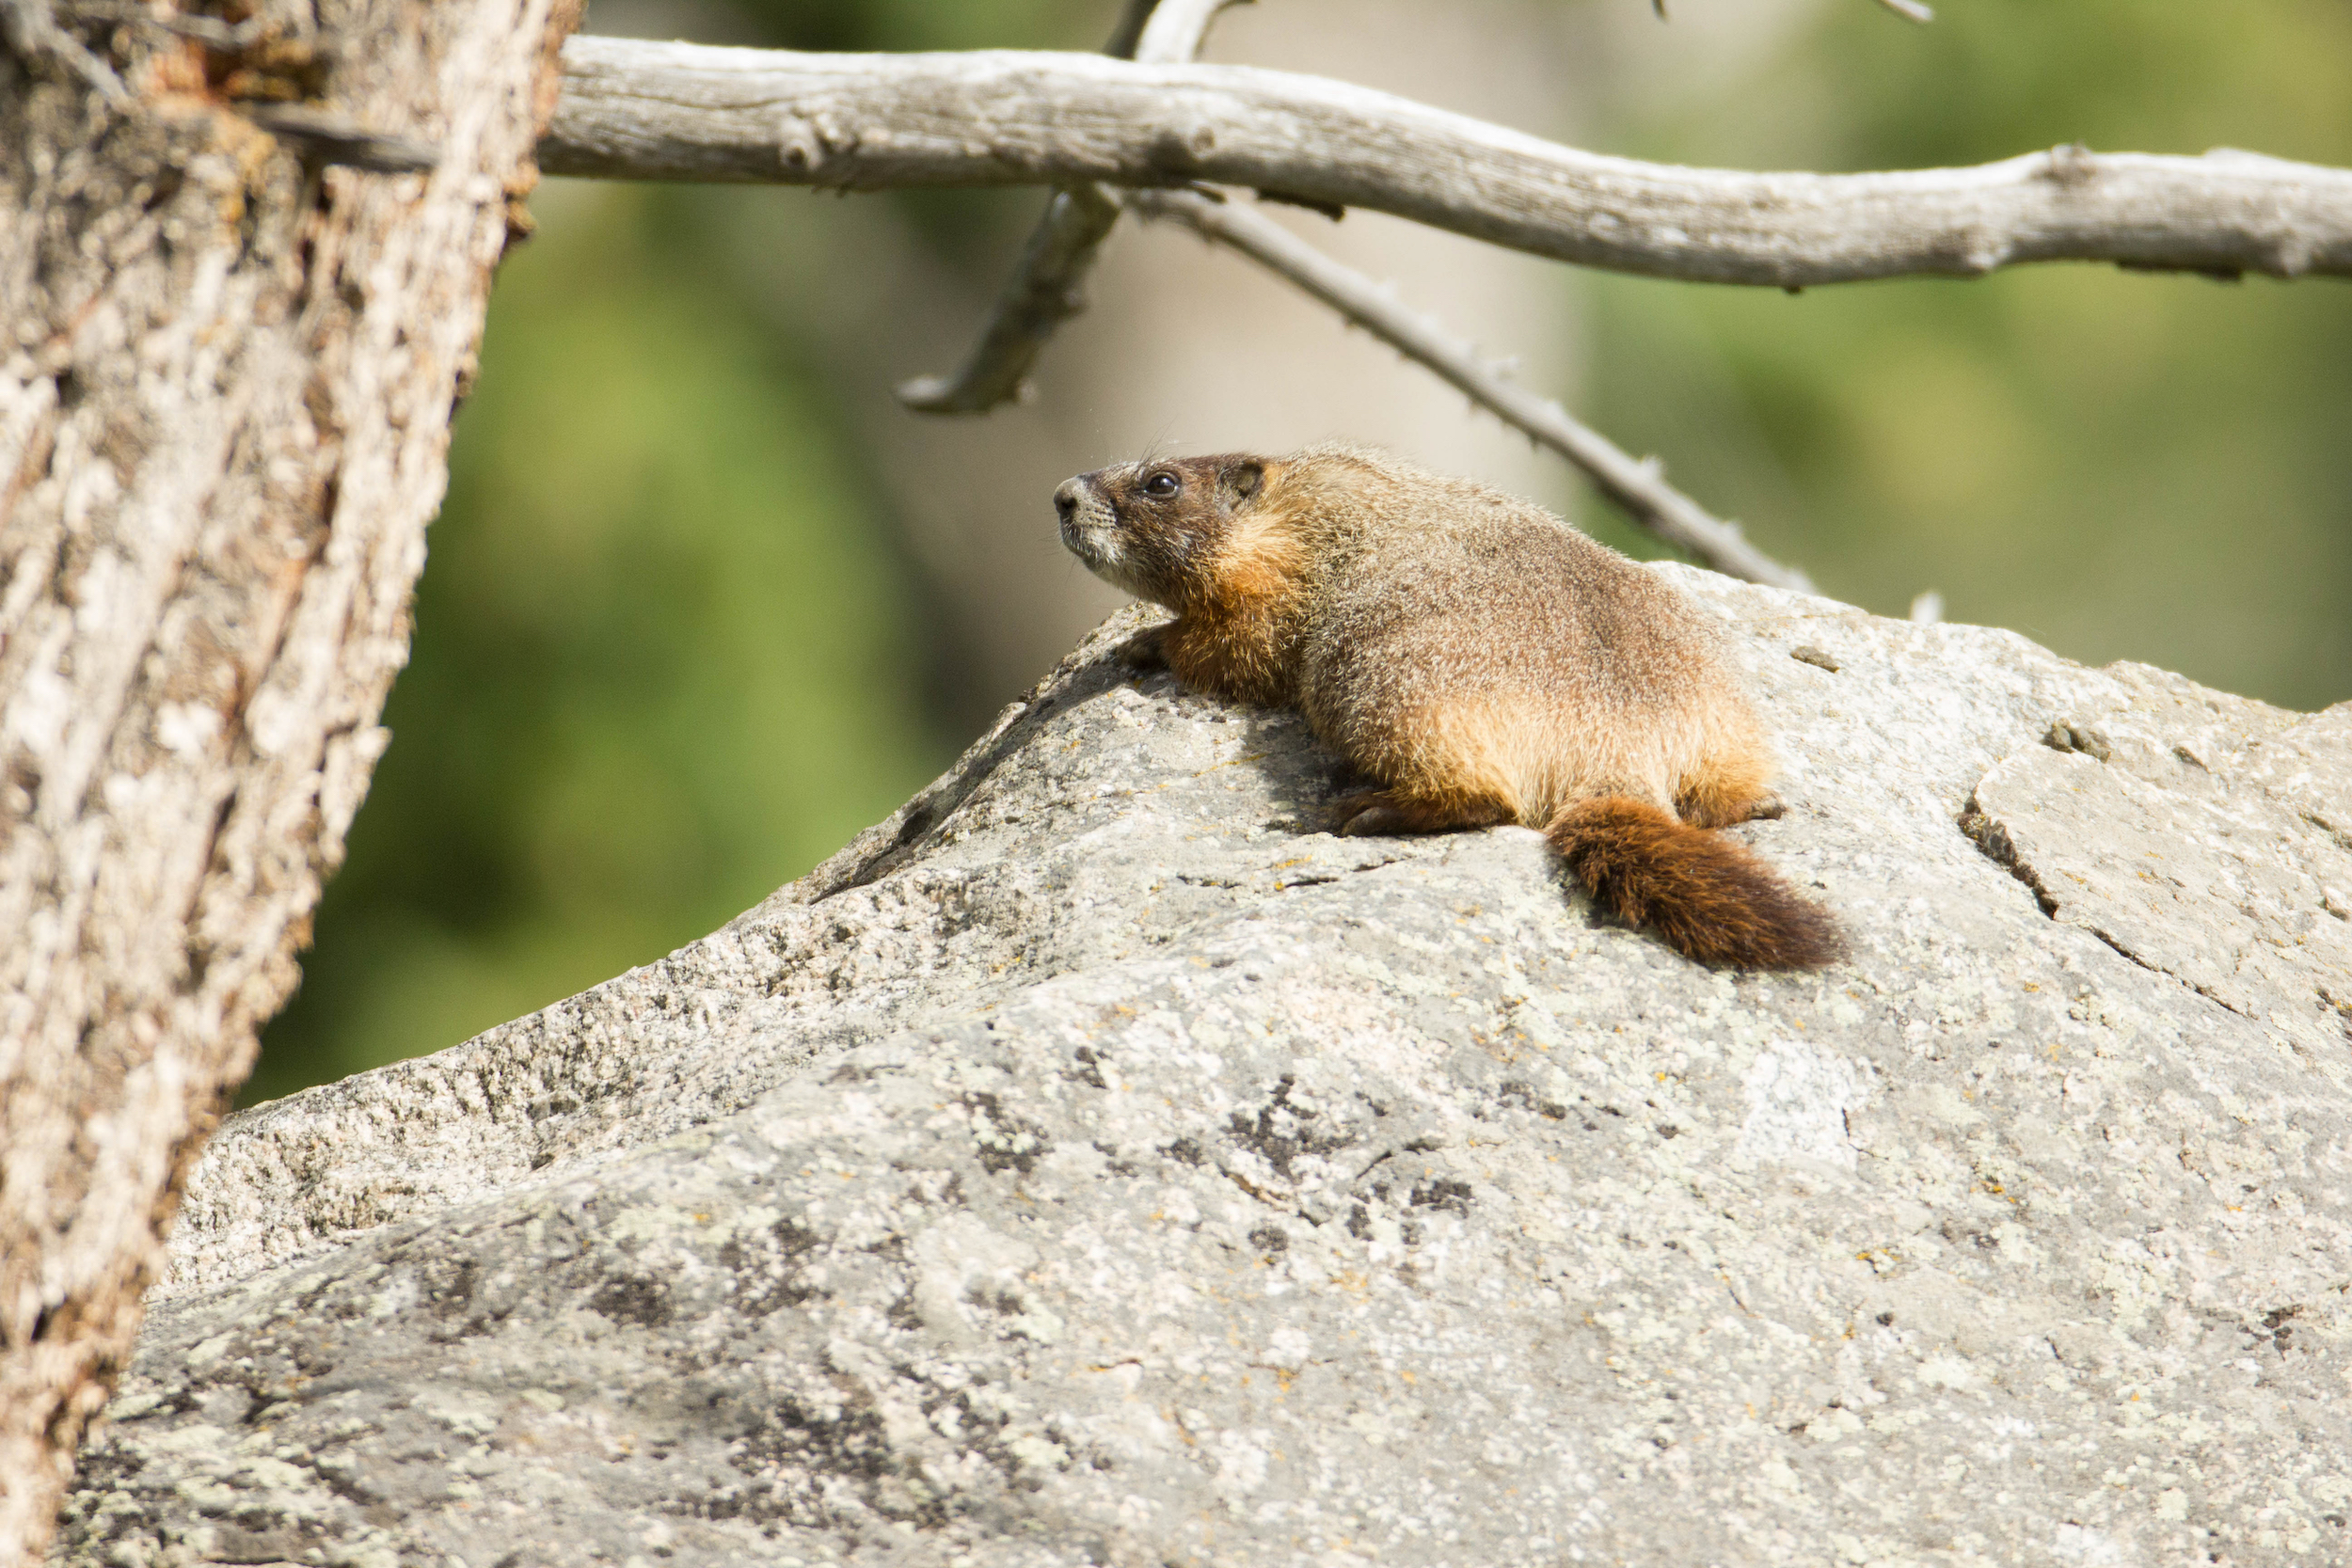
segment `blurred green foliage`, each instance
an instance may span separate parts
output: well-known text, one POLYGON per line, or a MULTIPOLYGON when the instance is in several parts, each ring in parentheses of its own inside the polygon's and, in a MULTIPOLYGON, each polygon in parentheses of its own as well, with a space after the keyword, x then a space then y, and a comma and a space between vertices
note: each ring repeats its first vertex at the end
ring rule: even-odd
MULTIPOLYGON (((418 601, 415 656, 387 712, 396 736, 321 911, 302 993, 269 1031, 248 1101, 449 1044, 692 940, 813 864, 935 772, 960 740, 928 703, 930 622, 829 369, 721 260, 725 194, 573 185, 542 195, 545 233, 508 259, 494 299, 478 392, 457 423, 451 489, 418 601)), ((2083 660, 2137 657, 2296 707, 2352 698, 2352 290, 2338 282, 2237 284, 2043 266, 1974 282, 1919 280, 1784 294, 1561 274, 1590 303, 1592 370, 1579 410, 1632 449, 1664 454, 1679 483, 1841 597, 1899 615, 1920 589, 1942 590, 1950 618, 2010 626, 2083 660)), ((1594 142, 1607 150, 1708 165, 1864 168, 1983 161, 2064 142, 2162 152, 2225 145, 2352 166, 2352 8, 2340 0, 1944 0, 1932 27, 1908 27, 1864 0, 1833 0, 1737 92, 1611 109, 1594 142)), ((693 36, 814 48, 1094 47, 1116 7, 1081 0, 783 0, 711 10, 693 36)), ((904 200, 910 231, 977 276, 993 273, 1036 207, 1033 195, 979 193, 904 200)), ((1643 554, 1646 545, 1587 507, 1597 531, 1643 554)))
MULTIPOLYGON (((1948 619, 2009 626, 2086 663, 2131 657, 2182 671, 2207 684, 2305 709, 2352 698, 2352 291, 2337 280, 2230 283, 2083 266, 2040 266, 1973 281, 1913 280, 1804 292, 1697 289, 1613 277, 1592 279, 1597 360, 1586 411, 1624 443, 1665 454, 1677 480, 1845 599, 1898 615, 1919 590, 1941 590, 1948 619)), ((1865 168, 1977 163, 2073 141, 2101 149, 2188 153, 2227 145, 2323 164, 2352 166, 2352 8, 2335 0, 1949 0, 1931 27, 1890 29, 1875 6, 1831 5, 1809 35, 1735 97, 1630 122, 1610 150, 1698 164, 1865 168)))
POLYGON ((459 420, 449 499, 431 532, 431 560, 417 600, 414 657, 387 706, 394 737, 322 908, 301 993, 269 1030, 248 1101, 449 1044, 672 949, 749 907, 890 810, 934 773, 952 747, 926 722, 911 593, 814 372, 728 301, 678 217, 676 192, 607 185, 552 192, 551 243, 525 245, 502 268, 477 391, 459 420))

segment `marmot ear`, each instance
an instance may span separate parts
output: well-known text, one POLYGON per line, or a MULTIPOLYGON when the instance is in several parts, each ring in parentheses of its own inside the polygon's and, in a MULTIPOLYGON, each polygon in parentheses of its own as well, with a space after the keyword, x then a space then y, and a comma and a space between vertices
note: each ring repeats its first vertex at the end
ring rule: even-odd
POLYGON ((1227 466, 1220 476, 1221 486, 1232 503, 1244 502, 1253 498, 1261 488, 1264 475, 1263 464, 1255 460, 1247 460, 1227 466))

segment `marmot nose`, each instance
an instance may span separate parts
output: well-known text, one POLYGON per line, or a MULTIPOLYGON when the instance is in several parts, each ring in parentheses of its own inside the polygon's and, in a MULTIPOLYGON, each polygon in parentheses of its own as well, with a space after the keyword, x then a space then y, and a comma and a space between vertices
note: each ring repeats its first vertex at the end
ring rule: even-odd
POLYGON ((1073 518, 1079 501, 1079 489, 1077 480, 1073 478, 1063 483, 1055 493, 1054 503, 1059 519, 1066 524, 1073 518))

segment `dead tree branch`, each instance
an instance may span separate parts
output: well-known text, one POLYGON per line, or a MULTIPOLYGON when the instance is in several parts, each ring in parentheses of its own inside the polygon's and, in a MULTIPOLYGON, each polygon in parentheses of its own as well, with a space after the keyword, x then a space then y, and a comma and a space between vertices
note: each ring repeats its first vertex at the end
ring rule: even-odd
POLYGON ((1030 367, 1058 325, 1084 309, 1083 281, 1120 212, 1093 184, 1079 184, 1055 193, 964 363, 953 374, 919 376, 899 384, 894 394, 912 411, 935 414, 982 413, 1021 397, 1030 367))
POLYGON ((114 69, 56 23, 52 0, 0 0, 0 42, 24 63, 53 62, 82 81, 118 109, 131 103, 131 94, 114 69))
POLYGON ((2218 275, 2352 276, 2352 172, 2225 150, 2196 157, 2091 153, 2074 147, 1973 167, 1840 175, 1692 170, 1593 154, 1369 89, 1311 76, 1231 66, 1134 64, 1077 54, 1003 52, 889 55, 815 55, 582 38, 566 45, 564 90, 540 156, 549 172, 611 178, 799 183, 843 189, 1078 183, 1167 186, 1203 182, 1252 187, 1324 207, 1367 207, 1553 259, 1653 277, 1793 288, 1912 275, 1975 276, 2024 261, 2073 260, 2218 275))
POLYGON ((1160 0, 1146 24, 1131 58, 1145 64, 1174 64, 1193 61, 1204 42, 1208 29, 1222 10, 1244 0, 1160 0))
POLYGON ((1639 527, 1690 552, 1713 570, 1755 582, 1812 593, 1805 574, 1772 560, 1746 540, 1737 525, 1715 517, 1666 482, 1657 461, 1636 459, 1547 399, 1518 386, 1482 357, 1475 346, 1405 307, 1371 279, 1324 255, 1261 214, 1188 192, 1136 192, 1128 198, 1134 209, 1150 217, 1175 221, 1257 261, 1454 386, 1476 403, 1574 464, 1639 527))
MULTIPOLYGON (((1083 281, 1118 216, 1119 207, 1090 185, 1077 185, 1056 192, 966 360, 953 375, 915 377, 898 388, 895 394, 909 408, 925 413, 981 413, 1020 397, 1029 369, 1059 324, 1084 309, 1083 281)), ((1236 0, 1143 0, 1127 8, 1104 52, 1107 57, 1131 57, 1149 63, 1180 63, 1192 59, 1216 15, 1236 0)))

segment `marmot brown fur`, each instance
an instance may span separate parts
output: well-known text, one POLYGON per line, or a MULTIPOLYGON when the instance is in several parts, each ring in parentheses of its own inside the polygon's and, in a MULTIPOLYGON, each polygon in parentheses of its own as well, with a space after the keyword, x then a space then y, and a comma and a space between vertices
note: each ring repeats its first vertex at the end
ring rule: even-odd
POLYGON ((1101 578, 1176 613, 1129 645, 1134 662, 1165 662, 1186 686, 1213 696, 1301 708, 1316 734, 1376 786, 1342 799, 1342 833, 1433 832, 1516 822, 1541 829, 1602 907, 1700 961, 1756 968, 1814 968, 1840 952, 1836 925, 1739 843, 1708 831, 1768 810, 1772 752, 1710 620, 1660 578, 1532 504, 1470 481, 1438 476, 1368 450, 1327 445, 1280 457, 1227 454, 1124 464, 1072 478, 1055 495, 1063 543, 1101 578))

